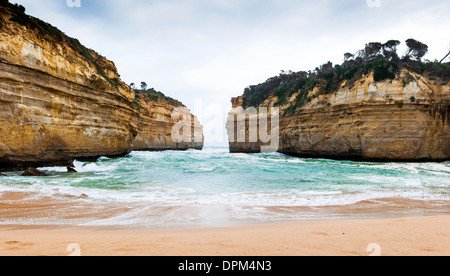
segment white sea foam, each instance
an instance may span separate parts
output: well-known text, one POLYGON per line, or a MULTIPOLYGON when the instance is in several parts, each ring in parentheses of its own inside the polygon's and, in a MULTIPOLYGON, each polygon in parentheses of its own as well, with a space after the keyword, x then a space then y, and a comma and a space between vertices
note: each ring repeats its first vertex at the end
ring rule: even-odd
POLYGON ((238 158, 250 158, 250 155, 245 153, 232 153, 232 156, 238 158))
POLYGON ((86 223, 118 225, 135 224, 139 222, 148 225, 171 223, 175 225, 190 223, 205 225, 209 223, 216 225, 232 220, 269 217, 272 219, 302 216, 294 213, 274 213, 270 210, 274 207, 289 210, 294 207, 315 207, 347 205, 379 198, 404 198, 422 200, 435 200, 450 201, 450 163, 384 163, 344 162, 328 160, 311 160, 289 157, 279 154, 230 154, 226 148, 208 148, 204 151, 169 152, 132 152, 128 157, 116 159, 102 158, 96 163, 74 161, 75 169, 80 173, 66 173, 66 167, 40 168, 49 173, 50 177, 22 177, 17 173, 8 173, 8 177, 0 177, 0 194, 8 192, 19 192, 31 194, 23 200, 37 200, 50 197, 56 200, 76 201, 81 204, 88 203, 98 207, 104 204, 117 204, 121 206, 133 206, 133 210, 105 219, 86 223))
POLYGON ((67 172, 67 168, 65 167, 42 167, 40 168, 37 169, 41 171, 54 172, 67 172))
POLYGON ((106 165, 103 163, 85 163, 77 161, 74 162, 75 169, 76 171, 81 173, 84 172, 103 172, 112 171, 118 168, 117 167, 116 165, 106 165))

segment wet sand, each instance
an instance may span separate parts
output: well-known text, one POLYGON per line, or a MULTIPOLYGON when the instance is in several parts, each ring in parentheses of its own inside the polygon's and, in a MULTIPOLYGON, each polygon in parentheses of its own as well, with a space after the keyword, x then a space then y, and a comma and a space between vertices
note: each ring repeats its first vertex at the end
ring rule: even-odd
POLYGON ((5 226, 0 227, 0 256, 67 256, 73 253, 83 256, 367 256, 373 253, 385 256, 450 256, 450 216, 434 216, 395 219, 308 221, 292 223, 221 228, 154 230, 81 227, 5 226), (375 249, 368 252, 369 244, 375 249))
POLYGON ((431 256, 450 255, 450 216, 437 216, 394 219, 315 221, 306 221, 293 223, 223 228, 160 230, 123 230, 106 228, 56 227, 18 227, 6 226, 0 227, 0 255, 13 256, 66 256, 73 253, 85 256, 367 256, 373 253, 385 256, 431 256), (375 251, 367 250, 370 244, 375 251))
POLYGON ((317 219, 296 222, 264 224, 215 228, 201 228, 197 225, 190 228, 166 229, 160 226, 156 229, 149 230, 140 225, 129 225, 125 228, 106 226, 87 227, 71 225, 83 225, 85 221, 107 219, 133 210, 128 206, 122 206, 115 204, 95 204, 80 197, 67 198, 63 194, 61 199, 39 197, 33 200, 33 194, 15 193, 3 193, 0 198, 0 247, 0 256, 66 256, 72 253, 88 256, 330 256, 367 256, 373 253, 385 256, 431 256, 450 255, 450 202, 427 202, 402 199, 382 199, 345 206, 330 206, 319 209, 300 207, 273 207, 273 212, 300 212, 315 215, 317 219), (49 222, 55 226, 42 226, 42 219, 49 222), (370 244, 376 250, 372 252, 367 250, 370 244), (335 220, 319 220, 328 216, 335 220), (20 226, 13 223, 18 220, 23 222, 20 226))

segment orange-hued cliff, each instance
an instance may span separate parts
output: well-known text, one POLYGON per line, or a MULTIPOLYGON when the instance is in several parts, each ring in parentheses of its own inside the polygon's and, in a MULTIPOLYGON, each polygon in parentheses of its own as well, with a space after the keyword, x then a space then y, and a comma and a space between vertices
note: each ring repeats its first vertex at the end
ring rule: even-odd
MULTIPOLYGON (((154 108, 159 104, 146 101, 140 105, 141 98, 135 98, 135 92, 121 80, 116 65, 92 50, 85 48, 78 40, 68 37, 53 26, 25 14, 23 7, 10 4, 3 0, 0 4, 0 170, 22 170, 28 167, 51 166, 71 166, 73 160, 94 160, 101 156, 122 156, 133 150, 136 136, 140 137, 140 141, 148 140, 148 148, 159 148, 160 142, 155 140, 156 136, 169 140, 167 130, 176 120, 162 122, 162 128, 159 121, 146 122, 149 118, 148 113, 166 115, 171 113, 173 106, 167 105, 154 108), (158 144, 152 145, 153 141, 158 144)), ((167 142, 164 149, 178 149, 167 142)), ((200 148, 197 144, 191 147, 200 148)), ((188 144, 184 148, 188 148, 192 145, 188 144)))
POLYGON ((173 150, 202 149, 204 143, 203 128, 199 121, 184 105, 168 100, 163 97, 156 98, 150 97, 145 93, 137 93, 136 97, 138 101, 140 108, 139 118, 138 122, 139 132, 132 145, 133 150, 148 150, 152 151, 173 150))
MULTIPOLYGON (((350 87, 345 80, 340 84, 339 88, 326 94, 319 92, 324 86, 317 85, 306 94, 301 105, 294 105, 301 90, 295 92, 282 104, 276 106, 280 108, 279 131, 279 143, 278 152, 303 157, 379 161, 442 161, 450 159, 450 84, 445 81, 403 69, 397 73, 395 78, 375 82, 373 72, 359 77, 350 87)), ((231 152, 260 152, 263 142, 238 142, 232 127, 237 125, 238 117, 231 113, 228 122, 230 148, 231 152)), ((273 94, 267 97, 257 107, 272 107, 280 100, 273 94)), ((232 99, 233 108, 243 106, 246 95, 232 99)), ((248 139, 250 130, 247 126, 244 130, 248 139)))

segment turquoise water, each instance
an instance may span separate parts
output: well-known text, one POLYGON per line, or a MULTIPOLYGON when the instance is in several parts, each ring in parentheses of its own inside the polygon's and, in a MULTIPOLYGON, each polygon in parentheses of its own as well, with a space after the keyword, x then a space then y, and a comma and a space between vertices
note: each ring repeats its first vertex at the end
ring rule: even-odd
MULTIPOLYGON (((123 158, 114 159, 102 158, 96 163, 75 162, 77 173, 73 174, 67 173, 65 168, 39 168, 50 174, 49 178, 22 177, 16 172, 0 179, 0 193, 17 192, 30 194, 29 200, 49 199, 57 201, 69 200, 70 206, 85 205, 101 207, 107 212, 108 208, 127 207, 126 211, 112 214, 100 219, 96 218, 71 221, 59 217, 57 223, 70 223, 86 225, 141 225, 149 227, 206 226, 218 226, 243 223, 250 223, 346 217, 366 217, 369 213, 357 211, 362 206, 368 210, 394 204, 400 200, 418 201, 446 207, 450 201, 450 163, 374 163, 295 158, 276 153, 268 154, 230 154, 227 148, 208 147, 201 151, 134 152, 123 158)), ((32 221, 36 224, 48 224, 50 218, 43 216, 32 221)), ((22 219, 9 220, 0 221, 4 224, 30 223, 22 219)), ((409 208, 403 205, 402 213, 409 208)))

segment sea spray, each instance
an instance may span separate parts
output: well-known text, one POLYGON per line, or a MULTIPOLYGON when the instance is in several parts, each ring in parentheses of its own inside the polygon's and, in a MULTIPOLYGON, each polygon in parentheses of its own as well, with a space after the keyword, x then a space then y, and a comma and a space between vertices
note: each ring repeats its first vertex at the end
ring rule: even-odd
MULTIPOLYGON (((39 168, 50 175, 44 178, 30 177, 21 177, 19 173, 10 173, 0 179, 0 196, 10 193, 28 193, 20 203, 47 201, 63 202, 69 207, 59 220, 44 215, 33 220, 35 224, 47 224, 58 221, 70 224, 97 225, 139 225, 154 227, 217 226, 244 223, 262 223, 293 220, 386 215, 382 207, 394 206, 401 213, 414 211, 429 214, 421 209, 426 207, 428 202, 448 210, 450 199, 450 163, 375 163, 296 158, 277 153, 237 154, 229 153, 227 148, 208 147, 201 151, 133 152, 122 158, 102 158, 95 162, 74 162, 77 173, 68 173, 66 168, 39 168), (89 208, 89 215, 82 219, 70 219, 80 214, 78 208, 89 208), (357 214, 362 205, 371 212, 357 214), (352 213, 346 209, 354 205, 352 213)), ((1 219, 0 224, 17 224, 29 222, 27 218, 1 219)))

